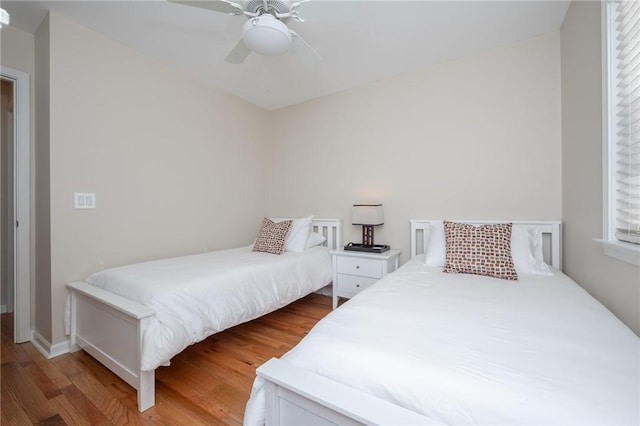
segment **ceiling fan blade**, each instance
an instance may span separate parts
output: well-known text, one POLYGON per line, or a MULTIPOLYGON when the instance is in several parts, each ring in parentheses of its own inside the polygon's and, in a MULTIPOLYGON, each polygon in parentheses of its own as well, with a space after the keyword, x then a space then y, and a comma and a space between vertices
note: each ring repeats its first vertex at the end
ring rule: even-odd
POLYGON ((219 12, 233 14, 241 14, 243 10, 242 6, 236 3, 226 0, 189 1, 167 0, 171 3, 174 3, 189 6, 212 10, 219 12))
POLYGON ((245 44, 241 38, 238 42, 227 56, 225 61, 232 64, 242 64, 251 52, 251 51, 245 44))

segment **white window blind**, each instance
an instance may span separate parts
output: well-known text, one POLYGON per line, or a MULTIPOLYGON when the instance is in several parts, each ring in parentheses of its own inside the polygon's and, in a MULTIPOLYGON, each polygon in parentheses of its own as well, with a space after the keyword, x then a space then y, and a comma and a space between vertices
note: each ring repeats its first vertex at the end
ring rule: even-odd
POLYGON ((623 0, 612 3, 612 12, 611 69, 611 86, 610 90, 612 105, 611 129, 613 162, 611 162, 615 210, 612 214, 614 222, 615 236, 618 240, 640 244, 640 0, 623 0))

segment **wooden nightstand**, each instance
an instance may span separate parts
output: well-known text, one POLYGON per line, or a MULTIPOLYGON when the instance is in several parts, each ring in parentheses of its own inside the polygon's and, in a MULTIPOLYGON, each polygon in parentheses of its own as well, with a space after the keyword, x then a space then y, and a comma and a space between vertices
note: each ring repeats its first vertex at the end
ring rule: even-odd
POLYGON ((337 308, 338 297, 350 298, 370 286, 388 273, 395 271, 398 267, 400 250, 390 250, 381 254, 340 250, 330 250, 333 261, 333 309, 337 308))

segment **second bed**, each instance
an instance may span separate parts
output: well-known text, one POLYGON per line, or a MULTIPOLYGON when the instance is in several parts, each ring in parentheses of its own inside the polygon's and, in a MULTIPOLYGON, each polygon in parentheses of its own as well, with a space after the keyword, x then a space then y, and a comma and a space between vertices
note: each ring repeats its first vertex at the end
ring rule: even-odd
POLYGON ((419 245, 433 247, 429 238, 416 238, 415 233, 421 229, 428 233, 436 221, 412 221, 412 259, 396 271, 388 275, 321 320, 301 342, 279 360, 273 359, 260 368, 244 418, 245 425, 257 425, 266 424, 478 424, 494 425, 537 424, 624 425, 640 423, 640 339, 615 316, 560 270, 560 223, 514 223, 514 229, 528 227, 550 232, 552 263, 537 273, 520 273, 517 281, 477 275, 443 273, 443 268, 429 265, 430 250, 424 255, 419 245))

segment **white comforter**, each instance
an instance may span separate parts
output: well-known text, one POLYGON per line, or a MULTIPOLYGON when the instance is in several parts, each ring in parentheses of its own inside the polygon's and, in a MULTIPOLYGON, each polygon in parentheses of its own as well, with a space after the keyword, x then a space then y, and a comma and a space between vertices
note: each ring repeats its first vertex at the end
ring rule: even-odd
MULTIPOLYGON (((445 274, 414 259, 357 296, 321 321, 298 345, 283 357, 286 361, 410 409, 447 424, 513 425, 518 424, 559 424, 636 425, 640 423, 640 339, 605 308, 559 270, 552 276, 524 276, 515 282, 477 276, 445 274)), ((262 424, 264 420, 263 381, 257 378, 246 410, 245 424, 262 424)))
POLYGON ((253 319, 275 310, 330 283, 332 278, 331 258, 326 247, 313 247, 301 253, 286 253, 279 255, 251 251, 250 246, 195 255, 134 264, 102 271, 89 277, 86 282, 137 302, 155 310, 156 314, 143 337, 142 354, 142 369, 148 371, 169 363, 170 359, 188 346, 222 330, 253 319))

